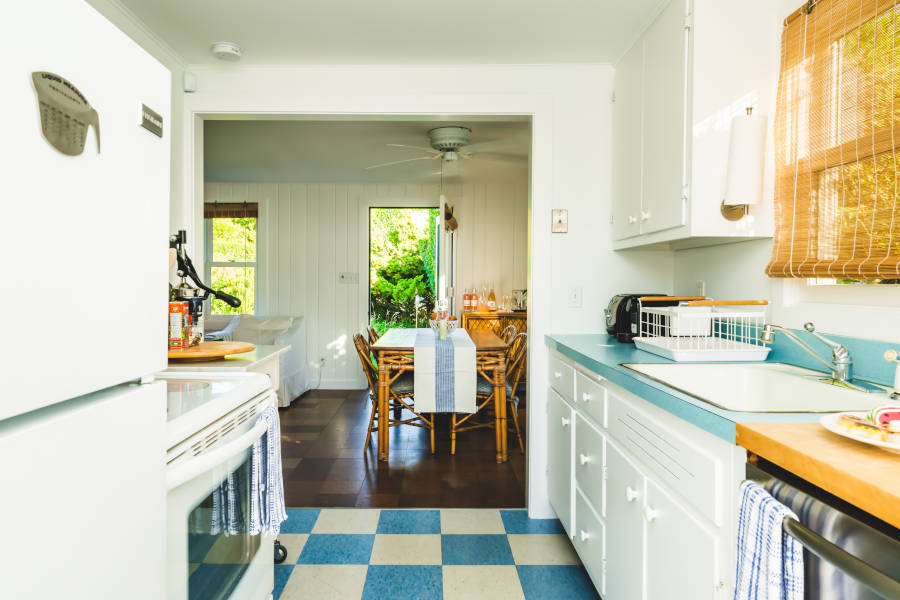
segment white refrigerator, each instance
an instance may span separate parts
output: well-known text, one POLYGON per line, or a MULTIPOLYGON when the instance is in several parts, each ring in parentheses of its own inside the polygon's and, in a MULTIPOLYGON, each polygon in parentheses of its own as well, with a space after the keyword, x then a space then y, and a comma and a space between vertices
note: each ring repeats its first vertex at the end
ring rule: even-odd
POLYGON ((44 0, 7 6, 0 27, 2 38, 0 113, 3 119, 0 166, 3 176, 0 289, 0 513, 0 598, 159 599, 165 595, 165 384, 146 381, 166 366, 167 243, 170 182, 170 72, 82 0, 44 0))

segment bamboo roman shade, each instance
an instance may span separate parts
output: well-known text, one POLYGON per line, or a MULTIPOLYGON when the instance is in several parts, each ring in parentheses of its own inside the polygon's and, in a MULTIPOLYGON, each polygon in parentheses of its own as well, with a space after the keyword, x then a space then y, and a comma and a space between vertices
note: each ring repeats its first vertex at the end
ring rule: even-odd
POLYGON ((258 203, 243 203, 229 202, 227 203, 204 203, 204 219, 219 218, 258 218, 258 203))
POLYGON ((775 212, 776 234, 772 259, 766 270, 771 277, 813 277, 859 279, 900 278, 900 211, 898 205, 898 162, 900 102, 900 0, 821 0, 806 4, 785 21, 775 124, 775 212))

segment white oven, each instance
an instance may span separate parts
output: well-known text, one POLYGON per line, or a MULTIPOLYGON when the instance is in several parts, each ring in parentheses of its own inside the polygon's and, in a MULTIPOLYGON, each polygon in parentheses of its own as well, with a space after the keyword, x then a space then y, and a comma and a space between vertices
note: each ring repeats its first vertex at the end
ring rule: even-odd
POLYGON ((265 600, 271 597, 273 586, 273 535, 249 534, 251 453, 252 444, 266 433, 266 424, 255 425, 257 417, 267 406, 277 406, 276 396, 267 378, 259 374, 162 373, 159 377, 166 380, 169 387, 166 484, 167 492, 167 600, 265 600))

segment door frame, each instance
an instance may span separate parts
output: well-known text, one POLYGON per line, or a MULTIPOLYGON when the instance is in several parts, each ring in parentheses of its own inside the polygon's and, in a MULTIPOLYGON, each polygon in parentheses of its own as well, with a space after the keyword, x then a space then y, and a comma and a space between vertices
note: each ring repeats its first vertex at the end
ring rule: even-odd
POLYGON ((532 129, 529 177, 528 220, 528 356, 526 393, 528 397, 526 463, 526 507, 530 518, 550 518, 556 516, 548 500, 547 457, 547 423, 546 419, 549 351, 543 337, 551 332, 551 232, 545 219, 550 217, 553 197, 553 99, 549 96, 526 94, 453 94, 390 96, 371 95, 295 96, 288 98, 259 94, 238 98, 211 93, 184 94, 181 134, 181 206, 170 218, 173 227, 187 229, 189 242, 195 250, 197 269, 204 269, 201 248, 204 182, 203 169, 203 123, 205 119, 225 119, 270 120, 274 119, 341 120, 391 119, 396 120, 438 120, 517 116, 530 118, 532 129))

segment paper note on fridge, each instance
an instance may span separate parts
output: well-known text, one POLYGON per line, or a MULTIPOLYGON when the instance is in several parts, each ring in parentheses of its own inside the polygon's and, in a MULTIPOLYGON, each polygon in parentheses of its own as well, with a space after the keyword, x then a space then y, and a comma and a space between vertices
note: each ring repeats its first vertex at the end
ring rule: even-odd
POLYGON ((83 152, 89 126, 93 126, 97 143, 97 152, 100 152, 99 117, 97 111, 91 107, 84 95, 71 83, 61 76, 48 72, 32 72, 32 78, 38 99, 42 131, 45 138, 55 148, 66 155, 77 156, 83 152))

